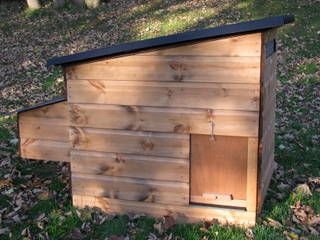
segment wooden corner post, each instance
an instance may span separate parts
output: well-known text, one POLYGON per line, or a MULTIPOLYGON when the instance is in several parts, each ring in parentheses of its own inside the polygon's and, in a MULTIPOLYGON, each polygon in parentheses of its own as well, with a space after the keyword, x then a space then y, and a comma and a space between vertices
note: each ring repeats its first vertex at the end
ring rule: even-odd
POLYGON ((247 204, 246 208, 248 212, 256 212, 257 200, 257 190, 258 170, 258 138, 248 138, 248 149, 247 170, 247 194, 246 192, 247 200, 247 204))

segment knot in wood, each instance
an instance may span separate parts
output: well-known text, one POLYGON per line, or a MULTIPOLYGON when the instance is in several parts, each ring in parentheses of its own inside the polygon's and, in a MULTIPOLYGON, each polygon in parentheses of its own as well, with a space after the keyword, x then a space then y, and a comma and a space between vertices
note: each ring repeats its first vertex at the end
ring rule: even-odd
POLYGON ((208 122, 213 122, 214 116, 214 110, 212 109, 208 109, 207 112, 207 118, 208 122))
POLYGON ((177 133, 190 133, 191 129, 191 128, 190 126, 186 126, 182 124, 177 124, 179 125, 174 126, 174 132, 177 133))
POLYGON ((171 97, 173 94, 173 90, 172 89, 168 89, 167 94, 168 97, 171 97))
POLYGON ((88 121, 87 118, 81 110, 81 108, 79 106, 75 105, 71 105, 71 122, 72 122, 76 124, 87 124, 88 121))
POLYGON ((187 69, 187 66, 183 63, 175 61, 173 61, 169 63, 170 68, 174 70, 175 71, 183 71, 187 69))
POLYGON ((125 106, 126 109, 128 113, 138 113, 139 111, 139 107, 137 106, 125 106))
POLYGON ((89 80, 90 85, 91 85, 95 88, 103 92, 105 92, 105 86, 101 81, 89 80))
POLYGON ((116 171, 116 168, 114 166, 110 166, 106 165, 104 167, 103 165, 100 169, 100 174, 102 174, 106 173, 111 174, 116 171))
POLYGON ((125 161, 124 157, 120 154, 116 154, 115 161, 118 163, 125 163, 125 161))
POLYGON ((85 135, 85 133, 81 128, 75 127, 70 127, 70 136, 73 148, 74 147, 78 145, 86 145, 89 141, 85 135))
POLYGON ((145 141, 144 139, 141 143, 143 150, 146 150, 144 151, 148 150, 152 150, 154 148, 154 144, 150 141, 152 140, 147 139, 145 141))

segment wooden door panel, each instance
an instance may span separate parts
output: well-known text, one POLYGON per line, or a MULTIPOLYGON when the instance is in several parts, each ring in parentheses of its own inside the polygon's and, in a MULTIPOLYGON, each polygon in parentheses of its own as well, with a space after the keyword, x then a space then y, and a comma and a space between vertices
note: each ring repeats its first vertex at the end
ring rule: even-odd
POLYGON ((226 205, 245 206, 246 195, 247 175, 248 138, 242 137, 216 136, 214 141, 207 135, 191 134, 191 193, 190 199, 192 203, 214 204, 221 205, 226 205))

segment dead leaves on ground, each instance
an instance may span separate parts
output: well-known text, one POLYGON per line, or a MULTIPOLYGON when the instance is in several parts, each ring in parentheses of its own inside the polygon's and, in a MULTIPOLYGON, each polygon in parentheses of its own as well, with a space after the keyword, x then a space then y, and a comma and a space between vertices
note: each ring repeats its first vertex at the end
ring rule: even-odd
POLYGON ((157 230, 160 235, 161 235, 176 224, 176 223, 173 217, 168 215, 169 216, 164 216, 161 220, 154 224, 154 228, 157 230))
POLYGON ((313 235, 320 236, 320 215, 315 215, 314 211, 311 206, 301 204, 300 200, 299 202, 296 202, 294 206, 291 207, 292 211, 292 222, 293 222, 297 224, 306 232, 308 232, 313 235))

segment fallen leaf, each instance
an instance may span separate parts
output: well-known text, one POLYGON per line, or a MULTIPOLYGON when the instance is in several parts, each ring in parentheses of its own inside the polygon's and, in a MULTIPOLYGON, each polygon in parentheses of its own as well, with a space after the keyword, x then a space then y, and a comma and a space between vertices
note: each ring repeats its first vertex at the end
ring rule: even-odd
POLYGON ((13 221, 17 223, 20 223, 21 221, 19 215, 14 215, 12 218, 13 221))
POLYGON ((45 213, 43 213, 39 215, 36 219, 38 221, 40 221, 44 219, 45 217, 45 213))
POLYGON ((309 223, 311 226, 316 225, 320 225, 320 216, 314 216, 310 219, 309 223))
POLYGON ((0 235, 3 235, 9 233, 9 228, 7 227, 3 228, 0 228, 0 235))
POLYGON ((292 239, 299 239, 299 237, 296 233, 292 232, 288 233, 288 236, 292 239))
POLYGON ((50 193, 47 191, 43 192, 42 192, 38 194, 37 198, 40 200, 48 200, 50 197, 50 193))
POLYGON ((69 236, 69 239, 72 240, 79 240, 84 239, 85 236, 82 234, 80 229, 79 228, 75 228, 69 236))
POLYGON ((158 231, 160 235, 162 235, 164 231, 162 222, 157 222, 159 223, 156 223, 153 225, 154 229, 158 231))
MULTIPOLYGON (((157 236, 155 234, 151 233, 149 233, 147 240, 158 240, 157 236)), ((164 238, 168 240, 170 239, 164 238)))
POLYGON ((272 226, 276 228, 282 228, 283 226, 281 223, 271 218, 267 218, 268 224, 268 225, 272 226))
POLYGON ((301 194, 303 196, 312 196, 311 190, 310 189, 308 185, 309 184, 303 183, 305 184, 299 184, 294 190, 297 194, 301 194))
POLYGON ((286 184, 282 182, 279 184, 278 184, 277 188, 280 190, 285 190, 289 188, 290 186, 291 185, 286 184))
POLYGON ((9 179, 1 179, 0 182, 0 189, 5 187, 9 187, 12 186, 11 180, 9 179))
POLYGON ((204 228, 208 230, 211 226, 215 224, 219 224, 219 223, 217 219, 213 219, 209 221, 209 220, 204 221, 203 224, 204 228))
POLYGON ((126 237, 113 235, 112 236, 111 235, 109 239, 112 240, 124 240, 125 238, 126 237))
POLYGON ((248 228, 245 233, 245 234, 247 238, 248 239, 252 240, 255 239, 254 234, 252 230, 253 229, 248 228))
POLYGON ((171 216, 167 215, 169 216, 164 216, 164 229, 165 231, 172 227, 176 224, 175 219, 171 216))
POLYGON ((320 234, 314 227, 309 226, 308 228, 311 234, 317 236, 319 236, 320 234))

